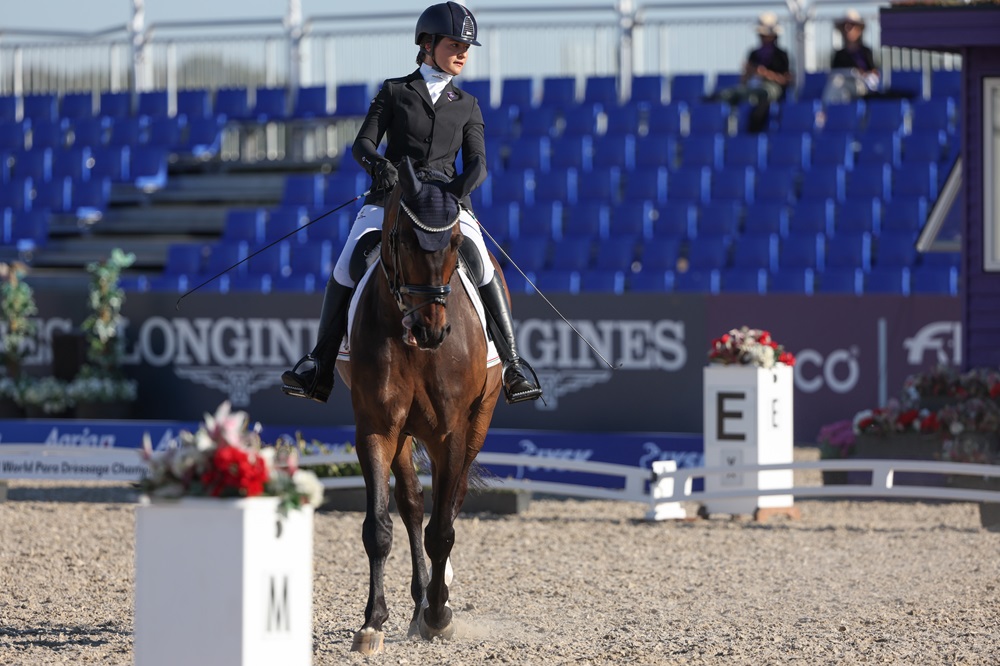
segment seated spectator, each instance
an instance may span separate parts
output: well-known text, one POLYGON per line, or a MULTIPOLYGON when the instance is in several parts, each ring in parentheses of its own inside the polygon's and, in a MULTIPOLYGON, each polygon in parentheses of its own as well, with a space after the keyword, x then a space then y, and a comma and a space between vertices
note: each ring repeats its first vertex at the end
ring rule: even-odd
POLYGON ((743 67, 742 76, 740 85, 720 91, 716 94, 716 98, 733 104, 746 100, 752 105, 748 126, 749 131, 758 132, 766 129, 768 123, 771 103, 779 101, 784 98, 787 90, 793 80, 787 52, 777 45, 777 41, 781 31, 777 15, 772 12, 764 12, 759 16, 756 30, 761 42, 760 46, 749 53, 743 67))
POLYGON ((878 91, 880 80, 879 71, 875 63, 872 49, 863 42, 863 35, 865 27, 865 21, 856 10, 851 9, 846 12, 845 16, 835 22, 835 26, 842 36, 842 47, 834 52, 831 61, 831 74, 823 96, 825 103, 848 101, 878 91))

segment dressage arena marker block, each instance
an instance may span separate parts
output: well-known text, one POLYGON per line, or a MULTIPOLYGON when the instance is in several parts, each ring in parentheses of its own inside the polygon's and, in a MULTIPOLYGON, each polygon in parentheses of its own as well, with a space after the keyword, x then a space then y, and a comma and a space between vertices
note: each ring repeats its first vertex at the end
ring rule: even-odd
MULTIPOLYGON (((737 467, 743 465, 793 463, 793 415, 792 368, 782 363, 769 369, 747 366, 709 366, 704 369, 704 445, 706 467, 737 467)), ((705 477, 705 493, 746 488, 762 490, 792 487, 793 481, 791 470, 771 470, 751 474, 736 472, 705 477)), ((700 513, 755 514, 758 510, 792 507, 793 495, 745 496, 739 499, 707 499, 700 513)))
POLYGON ((284 518, 278 512, 278 497, 257 497, 245 499, 187 498, 141 505, 136 512, 135 666, 172 666, 178 664, 211 664, 219 666, 308 666, 312 661, 313 512, 309 506, 289 511, 284 518))

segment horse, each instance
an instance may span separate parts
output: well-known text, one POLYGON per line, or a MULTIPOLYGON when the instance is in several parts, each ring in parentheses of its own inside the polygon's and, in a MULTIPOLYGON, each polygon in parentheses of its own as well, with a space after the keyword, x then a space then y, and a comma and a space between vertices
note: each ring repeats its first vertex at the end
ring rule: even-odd
POLYGON ((473 300, 459 274, 459 248, 464 239, 458 222, 459 200, 444 187, 443 176, 425 170, 417 174, 408 158, 399 168, 400 176, 385 205, 378 265, 370 267, 367 281, 357 296, 352 325, 348 333, 349 360, 338 360, 337 369, 351 393, 356 429, 356 448, 366 487, 366 513, 361 534, 370 565, 369 593, 363 627, 355 634, 351 650, 370 655, 384 650, 383 624, 389 616, 383 589, 385 565, 392 543, 392 527, 389 511, 389 474, 394 474, 397 509, 406 529, 412 556, 411 595, 415 604, 408 633, 428 639, 453 637, 456 628, 449 605, 450 557, 455 537, 454 523, 469 487, 469 471, 483 445, 501 389, 501 367, 487 367, 487 340, 473 300), (422 543, 420 533, 424 516, 423 490, 412 458, 416 440, 422 445, 430 464, 433 503, 422 543), (432 566, 428 576, 424 551, 432 566))

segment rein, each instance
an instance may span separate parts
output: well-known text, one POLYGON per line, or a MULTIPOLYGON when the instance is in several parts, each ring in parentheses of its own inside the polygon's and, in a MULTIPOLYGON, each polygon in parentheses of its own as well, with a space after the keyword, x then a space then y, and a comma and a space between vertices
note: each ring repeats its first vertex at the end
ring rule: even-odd
POLYGON ((395 301, 404 318, 429 305, 438 304, 446 307, 451 288, 450 284, 438 285, 421 285, 406 283, 403 275, 399 246, 399 221, 400 209, 406 212, 416 226, 431 233, 443 232, 453 228, 458 221, 458 216, 448 225, 441 227, 431 227, 421 222, 415 213, 400 199, 393 220, 393 224, 388 235, 389 249, 393 269, 391 277, 384 261, 381 262, 383 272, 395 301), (405 300, 407 296, 427 297, 412 306, 407 306, 405 300))

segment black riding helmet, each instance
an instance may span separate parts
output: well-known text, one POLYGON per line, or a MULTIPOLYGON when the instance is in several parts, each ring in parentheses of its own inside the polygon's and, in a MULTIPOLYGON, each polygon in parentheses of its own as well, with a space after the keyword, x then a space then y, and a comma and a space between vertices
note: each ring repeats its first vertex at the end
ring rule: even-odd
POLYGON ((415 44, 421 45, 427 36, 435 36, 446 37, 464 43, 476 46, 482 45, 477 41, 478 28, 476 20, 471 11, 464 6, 455 2, 447 2, 433 5, 424 10, 418 19, 415 31, 415 44))

